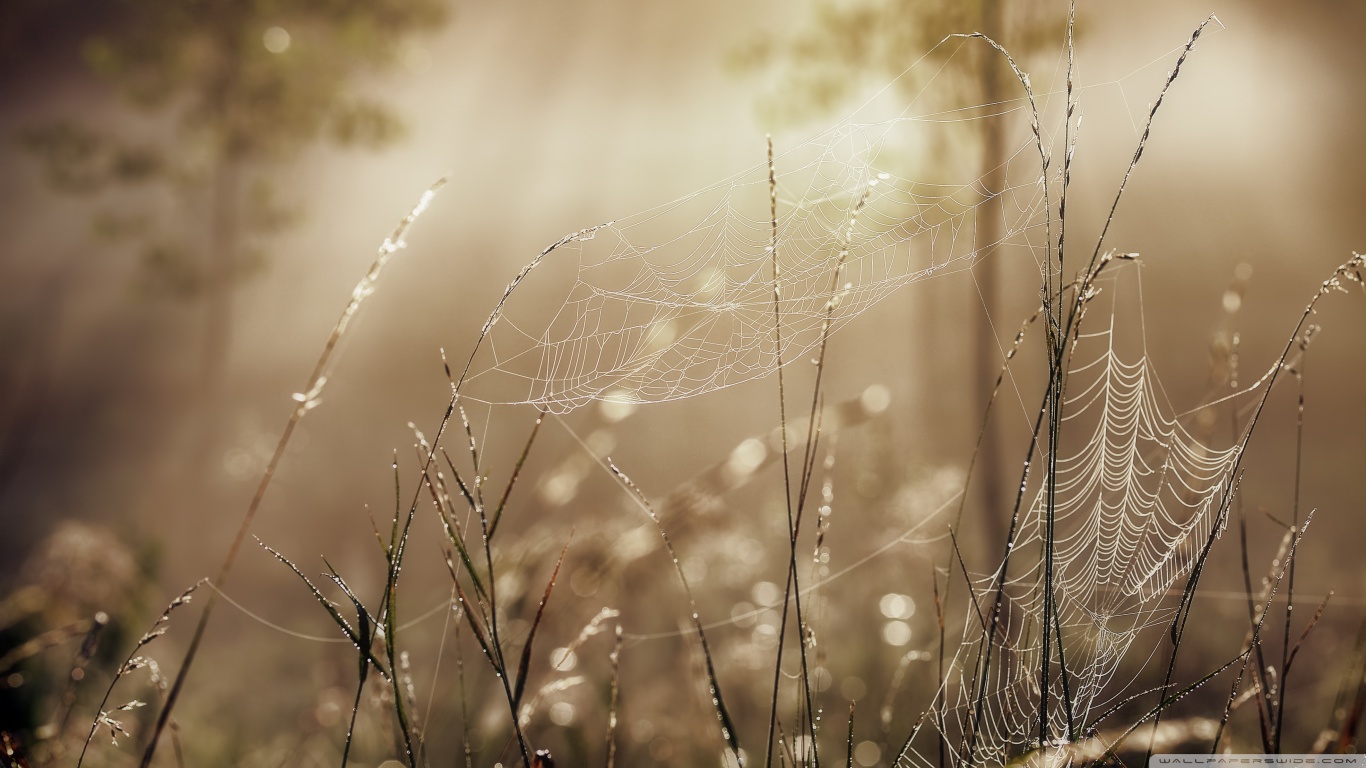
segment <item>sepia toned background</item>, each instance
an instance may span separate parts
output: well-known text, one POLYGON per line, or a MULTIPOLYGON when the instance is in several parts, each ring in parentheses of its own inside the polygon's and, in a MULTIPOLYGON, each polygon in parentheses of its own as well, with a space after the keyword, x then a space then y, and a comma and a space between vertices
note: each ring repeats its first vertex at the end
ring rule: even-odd
MULTIPOLYGON (((838 120, 971 17, 928 3, 906 28, 831 26, 841 4, 569 2, 379 3, 372 17, 342 9, 340 33, 301 3, 288 42, 264 33, 250 61, 310 52, 319 59, 279 86, 269 118, 232 113, 254 154, 242 164, 237 213, 238 273, 214 276, 213 142, 185 127, 182 106, 202 97, 203 81, 148 85, 172 95, 163 104, 129 99, 129 78, 92 71, 92 39, 127 43, 160 28, 129 23, 139 6, 17 0, 0 12, 0 590, 48 584, 50 601, 1 637, 8 645, 96 610, 109 612, 121 632, 104 642, 114 663, 173 595, 216 570, 321 347, 384 236, 437 177, 449 178, 346 337, 320 405, 303 420, 251 532, 314 575, 323 557, 369 595, 385 575, 370 520, 388 530, 397 454, 405 495, 417 487, 413 428, 434 434, 450 391, 440 353, 463 362, 491 308, 518 269, 563 234, 646 210, 764 163, 767 133, 781 152, 838 120), (185 179, 139 178, 137 162, 50 140, 74 126, 185 162, 185 179), (813 101, 812 70, 841 84, 813 101), (801 48, 810 39, 846 42, 834 52, 801 48)), ((1208 2, 1081 3, 1077 55, 1085 118, 1069 201, 1069 239, 1094 241, 1154 100, 1189 33, 1212 12, 1219 16, 1173 86, 1107 242, 1141 257, 1146 349, 1176 412, 1217 392, 1233 333, 1246 385, 1272 365, 1321 282, 1366 242, 1361 125, 1366 115, 1366 10, 1352 3, 1208 2)), ((984 316, 1003 345, 1039 302, 1034 264, 1003 262, 989 316, 969 271, 911 284, 840 330, 831 343, 826 402, 863 399, 861 418, 834 437, 832 558, 860 565, 832 585, 832 598, 862 606, 827 629, 828 674, 844 698, 871 700, 857 740, 882 746, 929 702, 934 628, 928 574, 945 560, 943 543, 881 548, 961 487, 983 410, 972 346, 984 316), (883 701, 896 705, 894 723, 879 723, 883 701)), ((778 426, 772 377, 695 398, 628 409, 596 404, 546 421, 509 514, 509 590, 533 606, 572 528, 574 532, 544 648, 564 647, 602 607, 618 607, 626 633, 623 747, 630 763, 695 763, 710 720, 673 575, 650 534, 635 560, 611 553, 639 539, 644 518, 574 437, 596 439, 650 496, 662 498, 778 426)), ((244 764, 305 745, 327 765, 344 726, 355 662, 346 649, 290 635, 327 636, 336 629, 294 576, 265 552, 249 547, 225 592, 247 610, 222 604, 181 712, 187 749, 206 764, 244 764)), ((1317 510, 1296 579, 1307 606, 1336 591, 1296 680, 1306 715, 1288 725, 1297 751, 1307 751, 1327 721, 1366 612, 1366 573, 1360 568, 1366 435, 1366 301, 1356 294, 1324 303, 1303 372, 1306 407, 1299 510, 1317 510)), ((716 634, 746 736, 760 742, 767 717, 765 624, 743 616, 776 600, 785 564, 780 471, 768 463, 729 493, 667 521, 709 621, 741 616, 716 634)), ((1266 569, 1296 496, 1295 389, 1286 383, 1272 395, 1241 482, 1256 575, 1266 569)), ((1247 625, 1236 536, 1224 535, 1217 548, 1192 669, 1205 672, 1235 652, 1247 625)), ((589 678, 539 730, 558 754, 600 760, 607 636, 578 651, 589 678)), ((1023 406, 1011 399, 996 431, 1004 477, 976 481, 960 536, 970 569, 987 573, 1001 521, 982 508, 983 482, 1013 488, 1028 443, 1023 406)), ((1062 6, 1009 2, 1001 40, 1047 89, 1059 88, 1062 6)), ((422 623, 413 653, 420 702, 430 696, 432 754, 456 755, 460 740, 452 665, 433 673, 441 616, 422 623)), ((536 416, 526 408, 471 409, 498 487, 536 416)), ((431 525, 415 543, 405 613, 415 617, 448 600, 449 581, 431 525)), ((470 697, 488 735, 480 764, 492 764, 507 730, 491 678, 467 638, 470 697)), ((3 717, 46 717, 40 681, 9 688, 3 717)), ((189 621, 166 637, 161 664, 174 669, 189 621)), ((971 84, 977 55, 948 58, 971 84)), ((185 35, 195 20, 170 19, 161 33, 185 35)), ((1010 123, 1011 147, 1029 135, 1024 119, 1010 123)), ((375 765, 385 749, 377 734, 364 755, 375 765)), ((1037 359, 1021 375, 1044 376, 1037 359)))

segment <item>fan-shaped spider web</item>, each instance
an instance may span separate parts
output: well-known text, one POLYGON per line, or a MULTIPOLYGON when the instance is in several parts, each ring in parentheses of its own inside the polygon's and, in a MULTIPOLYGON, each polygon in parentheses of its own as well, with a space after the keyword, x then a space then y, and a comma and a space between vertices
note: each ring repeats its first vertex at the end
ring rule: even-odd
MULTIPOLYGON (((1176 615, 1186 580, 1211 537, 1219 533, 1243 442, 1220 448, 1193 432, 1169 405, 1140 335, 1136 351, 1127 352, 1120 340, 1124 315, 1112 309, 1108 317, 1089 320, 1102 328, 1082 331, 1072 352, 1062 413, 1053 520, 1054 546, 1053 597, 1057 610, 1049 681, 1047 733, 1054 739, 1086 737, 1101 715, 1134 693, 1131 677, 1157 660, 1158 642, 1176 615)), ((978 764, 1001 764, 1039 745, 1043 635, 1048 498, 1041 470, 1029 478, 1030 500, 1020 515, 1007 556, 994 573, 974 579, 973 590, 977 609, 968 611, 959 649, 941 699, 945 738, 957 750, 970 743, 978 764), (997 633, 986 626, 999 595, 1001 610, 997 633)), ((912 753, 910 763, 929 764, 938 758, 912 753)), ((1047 457, 1037 456, 1033 464, 1042 468, 1047 457)))

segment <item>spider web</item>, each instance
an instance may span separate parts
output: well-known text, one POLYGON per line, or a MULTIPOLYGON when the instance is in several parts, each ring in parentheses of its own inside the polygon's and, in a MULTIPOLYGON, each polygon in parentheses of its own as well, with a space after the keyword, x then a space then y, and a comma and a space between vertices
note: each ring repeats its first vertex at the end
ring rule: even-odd
MULTIPOLYGON (((985 208, 989 196, 978 167, 965 172, 954 158, 976 155, 982 122, 1006 120, 1026 106, 1021 100, 989 106, 950 106, 925 115, 840 124, 776 157, 776 220, 770 216, 769 168, 766 163, 668 204, 568 236, 525 272, 486 332, 461 391, 464 398, 497 404, 529 404, 551 412, 567 412, 593 401, 660 402, 699 395, 772 374, 781 361, 799 359, 819 345, 827 320, 833 333, 904 285, 966 269, 984 257, 1034 259, 1031 234, 1041 241, 1044 215, 1037 155, 1027 134, 1007 155, 1000 208, 985 208), (981 239, 984 210, 1002 218, 995 243, 981 239), (781 342, 775 330, 773 249, 776 244, 781 342), (926 168, 921 175, 904 171, 915 163, 926 168)), ((918 102, 946 103, 952 96, 922 92, 918 102)))
MULTIPOLYGON (((1146 349, 1126 355, 1117 341, 1119 318, 1113 310, 1104 329, 1082 334, 1075 349, 1062 411, 1062 438, 1058 456, 1054 524, 1054 590, 1064 663, 1060 664, 1055 639, 1049 686, 1048 733, 1057 741, 1074 732, 1080 739, 1101 714, 1135 693, 1128 675, 1116 677, 1126 659, 1148 667, 1177 611, 1185 581, 1216 525, 1223 525, 1219 513, 1241 452, 1241 443, 1214 449, 1184 426, 1169 406, 1146 349)), ((1043 554, 1047 528, 1047 495, 1042 480, 1035 480, 1032 499, 1021 515, 1008 574, 995 573, 974 580, 974 595, 988 623, 998 587, 1003 598, 1000 629, 991 639, 977 612, 969 611, 955 662, 956 681, 944 691, 943 710, 953 748, 976 728, 975 757, 980 764, 1005 764, 1014 756, 1039 746, 1044 591, 1043 554), (981 650, 990 639, 992 660, 983 676, 981 650)), ((914 764, 936 764, 937 755, 910 755, 914 764)))

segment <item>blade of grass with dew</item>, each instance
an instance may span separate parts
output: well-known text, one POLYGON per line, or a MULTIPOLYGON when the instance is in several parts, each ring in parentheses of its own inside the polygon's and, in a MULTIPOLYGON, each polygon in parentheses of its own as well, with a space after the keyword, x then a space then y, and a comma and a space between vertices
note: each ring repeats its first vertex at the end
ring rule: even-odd
POLYGON ((1271 695, 1265 682, 1265 674, 1266 666, 1261 639, 1256 630, 1265 619, 1265 615, 1258 615, 1252 586, 1248 556, 1246 521, 1245 515, 1239 515, 1239 530, 1242 571, 1247 597, 1247 607, 1249 623, 1252 632, 1251 649, 1257 663, 1253 667, 1253 681, 1260 693, 1256 698, 1263 752, 1271 755, 1273 746, 1271 735, 1271 714, 1268 710, 1270 705, 1269 699, 1271 695))
MULTIPOLYGON (((469 575, 476 594, 481 599, 481 603, 488 601, 488 596, 475 568, 464 540, 452 518, 451 511, 442 509, 440 500, 433 488, 433 496, 443 528, 448 540, 458 554, 462 564, 469 575)), ((473 509, 473 499, 469 495, 462 480, 452 464, 451 471, 473 509)), ((450 463, 449 456, 445 456, 448 462, 450 463)), ((424 473, 429 480, 429 473, 424 473)))
POLYGON ((469 607, 469 602, 460 583, 452 561, 448 555, 446 562, 466 621, 486 658, 497 674, 501 675, 502 671, 497 658, 490 648, 489 642, 485 633, 478 623, 469 607))
MULTIPOLYGON (((788 528, 790 533, 794 528, 794 516, 785 401, 784 369, 782 351, 781 302, 781 269, 778 255, 777 190, 772 136, 767 136, 768 182, 770 210, 771 232, 769 250, 773 272, 773 326, 782 455, 784 488, 788 528)), ((766 768, 771 768, 773 735, 777 720, 778 699, 787 617, 787 607, 790 595, 793 566, 789 566, 785 584, 784 606, 780 622, 775 664, 774 679, 765 760, 766 768)), ((791 558, 795 563, 795 550, 791 558)))
POLYGON ((388 547, 386 581, 379 615, 384 628, 384 646, 389 668, 391 672, 389 679, 393 693, 393 706, 403 741, 404 754, 410 768, 417 768, 417 755, 413 745, 412 721, 407 710, 403 688, 398 671, 398 627, 397 614, 398 582, 416 509, 416 504, 411 505, 405 515, 402 511, 397 459, 394 463, 395 481, 395 508, 390 541, 388 547))
MULTIPOLYGON (((952 549, 969 593, 970 602, 978 619, 980 629, 985 633, 987 629, 986 619, 982 612, 976 593, 972 585, 972 581, 965 564, 954 532, 951 527, 949 531, 952 549)), ((942 625, 942 609, 938 603, 937 580, 936 583, 936 603, 937 609, 940 613, 940 619, 942 625)), ((946 594, 948 582, 946 577, 946 594)))
POLYGON ((673 545, 655 510, 639 487, 608 458, 607 464, 610 470, 633 495, 654 523, 663 540, 666 550, 684 590, 689 605, 691 621, 698 636, 703 652, 713 704, 722 728, 722 736, 743 768, 743 762, 737 733, 723 697, 709 645, 701 622, 697 603, 673 545))
POLYGON ((463 477, 455 467, 452 459, 446 451, 444 447, 440 447, 439 450, 451 471, 456 482, 471 511, 477 510, 479 506, 468 486, 463 479, 463 477))
POLYGON ((359 598, 326 558, 322 559, 329 572, 329 577, 352 603, 357 615, 357 628, 356 635, 361 641, 358 649, 367 660, 373 658, 372 652, 375 630, 378 624, 359 598))
MULTIPOLYGON (((1273 601, 1290 565, 1294 560, 1298 546, 1314 515, 1312 510, 1300 528, 1289 531, 1290 545, 1283 557, 1279 554, 1273 560, 1273 572, 1277 563, 1281 566, 1274 579, 1268 579, 1263 590, 1264 602, 1252 626, 1250 634, 1244 645, 1244 654, 1250 658, 1260 643, 1260 635, 1273 601)), ((1270 738, 1264 699, 1268 696, 1262 677, 1258 674, 1254 674, 1254 683, 1257 687, 1257 698, 1259 702, 1259 722, 1263 727, 1262 737, 1264 748, 1268 745, 1270 738)), ((1241 670, 1239 678, 1235 683, 1214 741, 1216 747, 1221 737, 1229 716, 1237 690, 1237 685, 1242 676, 1241 670)))
MULTIPOLYGON (((1045 312, 1049 315, 1048 340, 1050 376, 1047 395, 1049 426, 1048 470, 1045 477, 1047 489, 1045 551, 1044 603, 1041 620, 1043 626, 1040 677, 1039 740, 1046 743, 1049 739, 1048 718, 1052 656, 1050 650, 1053 623, 1061 620, 1053 615, 1057 610, 1054 599, 1053 570, 1054 527, 1056 503, 1056 467, 1058 438, 1061 419, 1061 403, 1064 338, 1062 310, 1062 277, 1059 271, 1057 288, 1051 284, 1050 271, 1046 268, 1044 290, 1045 312)), ((1046 242, 1052 244, 1052 219, 1047 178, 1051 159, 1044 147, 1038 112, 1029 76, 1021 70, 1011 54, 993 38, 979 32, 960 37, 980 39, 1003 55, 1026 93, 1031 115, 1031 128, 1040 159, 1044 198, 1046 242)), ((1064 693, 1069 738, 1075 738, 1070 697, 1064 693)), ((1064 661, 1061 671, 1066 693, 1068 673, 1064 661)))
POLYGON ((86 752, 100 725, 100 720, 116 685, 127 674, 146 665, 148 660, 137 655, 139 651, 164 633, 172 614, 177 608, 190 602, 195 591, 205 583, 208 579, 201 579, 172 600, 153 624, 141 637, 131 650, 111 681, 96 710, 100 714, 94 719, 75 767, 81 768, 86 752))
MULTIPOLYGON (((462 648, 460 642, 462 625, 457 621, 455 632, 456 636, 456 658, 461 720, 461 744, 466 768, 473 768, 473 761, 474 757, 470 737, 468 699, 465 676, 464 659, 462 648)), ((467 613, 463 606, 456 609, 461 613, 467 613)))
MULTIPOLYGON (((373 657, 373 644, 378 624, 363 604, 332 565, 324 558, 331 579, 351 601, 357 614, 357 635, 361 640, 361 644, 357 646, 358 654, 358 670, 357 687, 352 709, 349 719, 342 757, 342 768, 347 765, 354 736, 359 707, 373 657)), ((376 661, 375 668, 381 670, 381 678, 386 679, 381 668, 376 661)))
MULTIPOLYGON (((348 326, 366 298, 374 292, 377 283, 392 256, 405 246, 405 237, 410 227, 427 208, 435 195, 446 183, 448 179, 442 178, 432 185, 380 246, 378 254, 367 272, 358 284, 327 340, 302 395, 294 398, 296 403, 241 522, 237 533, 213 582, 219 590, 224 589, 237 556, 298 424, 307 412, 318 405, 336 349, 348 326)), ((155 754, 160 736, 170 718, 205 635, 218 595, 216 591, 209 595, 182 662, 153 729, 140 763, 141 768, 148 768, 155 754)))
POLYGON ((1303 645, 1310 635, 1323 615, 1328 603, 1335 593, 1331 589, 1319 605, 1291 649, 1285 665, 1286 670, 1290 669, 1297 657, 1303 645))
POLYGON ((853 768, 854 752, 854 720, 855 704, 851 700, 849 707, 848 722, 846 740, 847 749, 846 768, 853 768))
POLYGON ((1248 699, 1259 694, 1259 690, 1255 685, 1244 692, 1240 692, 1241 683, 1245 679, 1251 654, 1247 653, 1232 684, 1208 752, 1212 756, 1218 754, 1222 740, 1231 719, 1233 712, 1243 705, 1248 699))
POLYGON ((606 768, 615 768, 616 744, 616 730, 618 723, 618 709, 620 694, 620 660, 623 641, 623 630, 619 623, 616 627, 614 647, 610 656, 611 672, 608 719, 608 725, 606 737, 606 757, 605 764, 606 768))
POLYGON ((1106 753, 1094 764, 1103 765, 1115 759, 1119 749, 1127 738, 1131 735, 1142 725, 1204 685, 1218 675, 1231 667, 1240 660, 1246 657, 1245 653, 1238 656, 1169 697, 1163 699, 1160 703, 1137 720, 1107 748, 1106 753))
POLYGON ((543 594, 523 647, 518 666, 516 682, 513 695, 513 706, 515 710, 520 710, 521 701, 524 694, 536 635, 544 614, 545 609, 565 558, 570 542, 566 543, 560 554, 543 594))
MULTIPOLYGON (((1296 452, 1291 527, 1299 526, 1304 443, 1305 394, 1304 367, 1307 349, 1318 327, 1311 325, 1300 338, 1300 358, 1292 368, 1297 387, 1296 434, 1296 452)), ((1295 569, 1293 561, 1289 567, 1285 613, 1283 625, 1283 638, 1279 697, 1273 733, 1273 741, 1279 754, 1283 729, 1285 708, 1284 703, 1291 658, 1291 630, 1294 594, 1294 583, 1295 569)))
MULTIPOLYGON (((945 685, 945 671, 944 667, 946 648, 944 607, 939 587, 937 570, 931 564, 931 577, 935 610, 936 625, 938 632, 938 650, 936 672, 936 691, 929 708, 936 712, 936 725, 940 733, 938 740, 938 768, 946 768, 946 742, 944 736, 946 726, 944 708, 940 703, 940 698, 944 695, 945 685)), ((946 573, 946 593, 951 573, 946 573)), ((980 609, 977 609, 978 617, 982 619, 980 609)), ((955 551, 958 545, 953 540, 955 551)), ((968 588, 971 593, 971 585, 969 581, 968 588)), ((972 596, 975 608, 975 595, 972 596)))
POLYGON ((1009 565, 1018 528, 1023 499, 1028 486, 1029 474, 1042 429, 1046 409, 1040 408, 1034 425, 1030 444, 1026 456, 1008 531, 1001 563, 993 579, 996 593, 987 633, 983 636, 978 652, 978 660, 974 666, 974 683, 978 688, 975 695, 974 714, 964 741, 963 750, 966 754, 965 768, 974 768, 977 740, 985 710, 987 679, 995 641, 1005 601, 1005 590, 1009 565))
POLYGON ((324 559, 325 564, 329 570, 329 577, 351 601, 357 613, 357 629, 353 630, 332 601, 323 596, 314 584, 291 562, 280 553, 261 543, 261 546, 292 570, 306 584, 310 591, 352 643, 358 653, 358 682, 344 744, 341 763, 344 768, 348 764, 359 707, 370 668, 374 667, 386 682, 392 678, 373 654, 373 643, 377 624, 359 599, 332 566, 324 559))
MULTIPOLYGON (((497 594, 497 581, 494 571, 491 530, 482 492, 483 480, 481 473, 478 445, 465 409, 458 404, 458 392, 453 396, 466 436, 473 469, 473 492, 472 497, 479 520, 486 568, 488 575, 488 606, 485 618, 489 633, 488 649, 497 660, 495 667, 509 708, 514 734, 524 765, 532 766, 532 754, 523 730, 517 704, 517 697, 512 686, 499 629, 497 594)), ((459 389, 457 383, 452 389, 459 389)))
MULTIPOLYGON (((279 552, 257 539, 258 545, 298 576, 318 603, 322 606, 350 643, 359 650, 366 663, 373 664, 378 671, 388 679, 388 674, 378 660, 367 652, 370 643, 368 639, 356 631, 340 612, 335 603, 325 596, 309 578, 291 561, 279 552)), ((359 613, 365 616, 364 609, 357 604, 359 613)))

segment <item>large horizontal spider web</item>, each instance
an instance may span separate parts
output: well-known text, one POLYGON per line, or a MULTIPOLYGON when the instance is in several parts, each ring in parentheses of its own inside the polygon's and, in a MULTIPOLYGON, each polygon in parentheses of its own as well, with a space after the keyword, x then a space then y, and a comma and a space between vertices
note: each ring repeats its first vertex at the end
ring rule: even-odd
MULTIPOLYGON (((1024 136, 1007 159, 1001 209, 983 207, 988 195, 977 167, 962 169, 946 158, 956 144, 976 155, 981 121, 1006 119, 1020 104, 1002 106, 954 109, 924 117, 900 117, 872 123, 844 123, 776 157, 776 241, 770 209, 769 169, 764 163, 719 184, 657 208, 567 237, 512 292, 475 357, 461 396, 476 401, 531 404, 548 411, 565 412, 595 400, 658 402, 694 396, 771 374, 779 363, 801 358, 819 344, 828 318, 832 333, 905 284, 969 268, 993 248, 992 258, 1011 258, 1009 251, 1028 250, 1031 232, 1044 226, 1037 154, 1024 136), (999 241, 985 243, 979 231, 984 210, 997 210, 999 241), (780 336, 775 332, 773 243, 777 245, 780 336), (939 158, 927 161, 917 149, 939 150, 939 158), (913 175, 911 158, 925 169, 913 175)), ((764 147, 755 147, 756 160, 763 160, 764 147)))

